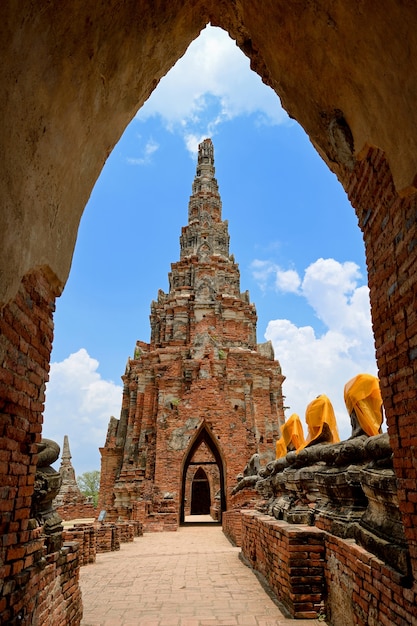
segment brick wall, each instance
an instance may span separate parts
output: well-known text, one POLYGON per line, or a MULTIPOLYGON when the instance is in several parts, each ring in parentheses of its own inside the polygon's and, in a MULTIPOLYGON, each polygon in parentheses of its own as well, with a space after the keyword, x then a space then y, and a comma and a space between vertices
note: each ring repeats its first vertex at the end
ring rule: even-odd
POLYGON ((324 533, 317 528, 298 525, 291 525, 254 511, 242 511, 242 554, 245 560, 264 577, 272 590, 294 618, 314 618, 324 612, 325 590, 324 578, 325 556, 324 533))
POLYGON ((120 549, 120 543, 133 542, 135 537, 143 536, 143 525, 137 521, 128 522, 95 524, 97 543, 96 552, 106 552, 120 549))
POLYGON ((326 561, 325 574, 328 598, 326 605, 326 613, 329 623, 338 625, 343 624, 390 626, 396 625, 407 626, 417 623, 416 586, 410 586, 411 582, 406 580, 384 563, 351 540, 347 540, 332 536, 325 533, 326 561))
POLYGON ((134 541, 135 533, 135 529, 133 524, 127 523, 120 523, 122 524, 118 524, 118 526, 120 530, 120 539, 121 543, 133 542, 134 541))
POLYGON ((243 559, 264 577, 272 590, 294 618, 325 616, 326 623, 336 626, 354 625, 359 626, 407 626, 417 623, 417 586, 414 581, 398 573, 352 540, 337 537, 315 527, 291 524, 254 511, 233 511, 226 514, 225 534, 232 534, 239 525, 237 515, 241 517, 241 542, 243 559))
POLYGON ((65 541, 78 542, 79 546, 79 561, 81 567, 90 563, 94 563, 96 559, 97 545, 97 534, 96 529, 93 525, 79 524, 64 530, 63 536, 65 541))
POLYGON ((390 440, 394 453, 394 466, 398 480, 398 498, 406 535, 409 545, 414 576, 417 577, 417 429, 416 425, 417 405, 417 226, 417 196, 399 197, 396 192, 388 164, 382 152, 371 148, 365 158, 357 165, 345 187, 358 216, 359 224, 364 236, 378 369, 390 440))
POLYGON ((230 497, 231 509, 223 513, 222 520, 222 528, 224 533, 233 544, 240 547, 242 538, 242 519, 241 514, 242 510, 255 510, 262 500, 259 493, 253 488, 249 487, 239 491, 230 497))
POLYGON ((143 526, 138 522, 130 522, 128 523, 119 523, 115 524, 109 523, 104 524, 96 523, 78 523, 65 529, 63 535, 66 542, 70 541, 79 543, 79 563, 81 566, 96 562, 96 554, 102 552, 107 552, 120 549, 120 544, 123 543, 133 542, 135 537, 143 536, 143 526))
POLYGON ((92 504, 83 502, 81 503, 72 504, 68 504, 61 506, 57 506, 56 509, 57 512, 63 520, 69 520, 89 518, 97 518, 99 512, 97 508, 92 504))
POLYGON ((120 531, 119 527, 115 524, 108 523, 104 524, 97 528, 97 543, 96 548, 97 552, 102 552, 115 551, 120 549, 120 531))
POLYGON ((55 298, 51 277, 41 270, 25 276, 15 298, 1 310, 0 321, 0 454, 0 527, 1 531, 0 562, 1 595, 0 602, 0 624, 41 624, 47 626, 66 624, 69 616, 73 626, 78 625, 81 618, 81 597, 78 585, 78 548, 72 544, 56 551, 44 541, 43 528, 30 516, 36 469, 37 447, 41 437, 45 384, 48 379, 50 355, 53 335, 53 315, 55 298))
POLYGON ((242 516, 240 510, 231 510, 223 513, 222 520, 222 529, 224 533, 231 543, 236 546, 241 547, 242 543, 242 516))
POLYGON ((64 544, 60 551, 48 555, 41 569, 34 567, 30 573, 25 572, 26 596, 28 603, 19 608, 19 605, 14 605, 16 616, 9 621, 1 621, 2 624, 38 624, 44 626, 56 626, 77 625, 81 622, 82 612, 81 592, 79 586, 79 573, 78 542, 69 542, 64 544))

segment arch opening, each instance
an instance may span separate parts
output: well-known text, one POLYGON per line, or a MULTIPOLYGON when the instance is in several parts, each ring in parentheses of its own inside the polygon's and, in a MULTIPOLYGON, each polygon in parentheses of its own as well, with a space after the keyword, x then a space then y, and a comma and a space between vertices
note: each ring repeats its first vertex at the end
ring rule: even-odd
MULTIPOLYGON (((72 279, 66 287, 62 300, 57 302, 53 360, 60 362, 84 346, 91 360, 98 359, 105 378, 117 381, 124 368, 130 344, 137 336, 137 311, 143 324, 147 323, 149 306, 170 262, 177 257, 178 252, 175 234, 185 220, 176 218, 177 212, 163 209, 171 203, 186 205, 186 200, 189 189, 189 176, 181 174, 184 191, 183 200, 174 198, 173 191, 180 181, 173 176, 171 143, 166 148, 163 159, 161 149, 150 154, 126 152, 131 149, 132 137, 137 135, 139 121, 133 121, 129 137, 124 138, 108 159, 108 167, 114 167, 120 151, 132 161, 126 170, 127 180, 116 188, 113 183, 118 177, 103 171, 82 223, 72 270, 72 279), (152 197, 152 204, 147 211, 130 211, 126 207, 127 201, 137 194, 146 206, 152 197), (124 296, 122 291, 129 291, 131 308, 136 314, 129 319, 123 306, 115 307, 113 303, 124 296), (115 214, 120 219, 110 222, 108 231, 104 233, 104 217, 110 212, 108 200, 119 209, 115 214), (155 202, 155 178, 149 174, 151 169, 158 169, 166 184, 158 186, 159 203, 155 202), (99 344, 94 352, 90 346, 97 342, 97 330, 101 338, 105 337, 106 350, 99 344), (92 263, 90 259, 100 259, 103 269, 102 278, 97 277, 97 263, 92 263), (146 271, 140 275, 140 289, 135 288, 138 277, 137 267, 146 267, 146 271), (156 245, 171 252, 166 256, 155 254, 156 245), (138 239, 138 233, 144 231, 153 235, 138 239), (129 223, 129 232, 120 228, 120 223, 129 223), (127 257, 135 249, 135 264, 127 257), (80 281, 78 289, 82 296, 75 294, 75 281, 80 281), (160 225, 161 209, 164 216, 164 229, 160 225), (60 313, 65 302, 69 304, 67 311, 60 313), (73 333, 74 340, 70 344, 69 338, 73 333), (107 254, 109 249, 116 251, 111 255, 107 254), (112 277, 114 288, 109 288, 112 277), (75 308, 78 315, 73 314, 75 308)), ((307 248, 307 242, 303 242, 300 221, 305 225, 305 231, 313 233, 313 224, 322 229, 335 222, 333 214, 335 203, 339 204, 341 197, 347 206, 340 209, 337 223, 341 226, 329 233, 329 237, 340 250, 342 257, 353 261, 365 269, 363 244, 354 213, 348 202, 341 186, 329 172, 308 142, 302 127, 290 128, 295 137, 290 144, 283 143, 273 150, 272 143, 254 145, 255 133, 245 134, 253 156, 246 151, 244 142, 236 143, 238 133, 234 129, 214 138, 216 149, 216 168, 220 181, 220 188, 227 216, 230 222, 232 249, 242 268, 249 267, 254 260, 248 256, 245 233, 243 231, 243 246, 233 231, 241 234, 241 223, 247 221, 249 236, 258 246, 258 241, 265 241, 267 246, 277 243, 268 240, 271 232, 282 230, 292 250, 307 248), (271 199, 276 200, 280 180, 275 185, 274 196, 267 182, 277 176, 277 169, 282 171, 282 181, 289 177, 276 153, 281 150, 288 155, 290 148, 302 154, 301 136, 323 171, 327 172, 326 180, 319 183, 322 195, 324 186, 337 187, 340 193, 337 200, 329 199, 328 206, 315 211, 309 211, 309 216, 300 220, 296 210, 292 211, 293 203, 307 203, 308 199, 294 193, 295 184, 279 188, 280 201, 284 207, 285 221, 291 214, 295 218, 284 225, 282 217, 275 222, 272 212, 250 210, 256 205, 264 207, 271 205, 271 199), (255 192, 242 184, 237 177, 239 168, 245 180, 258 179, 259 183, 254 186, 255 192), (263 168, 264 180, 259 177, 258 162, 265 160, 263 168), (291 243, 290 234, 291 230, 298 233, 298 242, 291 243), (355 252, 355 259, 348 255, 346 241, 355 252), (230 191, 227 178, 229 174, 233 196, 230 191), (268 225, 264 230, 258 225, 262 222, 268 225), (241 187, 245 190, 243 194, 235 194, 241 187), (236 146, 235 151, 228 146, 236 146)), ((249 290, 254 302, 260 302, 259 284, 262 292, 262 305, 258 311, 258 328, 263 333, 275 314, 275 288, 271 280, 266 287, 253 279, 255 267, 242 278, 242 285, 249 290)), ((291 320, 298 329, 308 325, 321 327, 316 331, 317 341, 324 327, 315 313, 312 317, 303 311, 302 318, 297 313, 294 320, 289 313, 283 312, 283 317, 291 320)), ((301 279, 307 265, 317 258, 338 258, 326 242, 323 248, 315 245, 314 256, 303 255, 302 265, 297 268, 301 279)), ((316 166, 309 161, 307 171, 303 173, 304 186, 309 189, 309 195, 316 178, 320 175, 316 166)), ((261 261, 271 277, 280 260, 265 255, 255 259, 261 261)), ((50 398, 48 390, 45 420, 46 436, 55 436, 49 429, 49 420, 60 413, 49 407, 50 398)), ((270 131, 275 141, 280 140, 275 128, 270 131)), ((312 353, 321 353, 313 344, 310 349, 312 353)), ((111 409, 108 413, 118 415, 119 408, 111 409)), ((76 428, 76 415, 69 428, 76 428)), ((298 411, 291 403, 291 393, 287 391, 292 409, 298 411)), ((270 90, 275 99, 278 108, 278 96, 270 90)), ((75 441, 76 433, 70 433, 71 439, 75 441)), ((287 380, 295 377, 290 371, 287 380)), ((371 329, 368 336, 373 345, 371 329)), ((292 256, 291 265, 298 263, 292 256)), ((61 432, 58 441, 67 432, 61 432)), ((345 421, 348 429, 349 425, 347 415, 345 421)), ((292 396, 298 402, 298 394, 292 396)), ((180 159, 175 152, 175 161, 180 159)), ((277 350, 277 357, 282 358, 277 350)), ((300 378, 305 376, 301 371, 300 378)), ((296 163, 295 157, 291 162, 296 163)))
POLYGON ((222 454, 207 424, 203 423, 186 453, 182 466, 181 489, 180 523, 183 524, 187 521, 192 521, 192 516, 202 515, 206 516, 210 515, 213 521, 221 522, 222 514, 226 509, 225 478, 225 469, 222 454))

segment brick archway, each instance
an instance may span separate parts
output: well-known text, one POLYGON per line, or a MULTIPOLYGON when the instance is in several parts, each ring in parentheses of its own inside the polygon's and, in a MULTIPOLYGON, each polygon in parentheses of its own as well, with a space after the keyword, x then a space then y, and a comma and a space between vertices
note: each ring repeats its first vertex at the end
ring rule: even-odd
POLYGON ((80 217, 103 164, 127 125, 158 83, 208 22, 226 29, 251 61, 251 66, 280 96, 285 110, 302 125, 321 156, 341 181, 356 211, 365 242, 377 359, 398 486, 398 496, 415 578, 417 574, 417 507, 416 503, 417 445, 417 270, 417 126, 416 121, 417 79, 413 63, 417 55, 417 7, 409 2, 347 3, 343 0, 288 4, 284 1, 175 0, 162 6, 140 0, 92 5, 76 0, 72 4, 24 5, 8 0, 1 4, 0 46, 2 52, 0 105, 5 123, 0 134, 2 169, 0 225, 0 301, 2 308, 0 344, 2 424, 1 441, 2 526, 5 536, 0 556, 5 589, 0 620, 7 622, 32 614, 39 618, 38 588, 30 583, 29 569, 42 557, 42 540, 29 532, 37 447, 41 436, 44 386, 48 376, 53 329, 54 301, 64 287, 69 271, 80 217))
POLYGON ((219 470, 220 478, 220 502, 219 521, 221 521, 222 514, 226 509, 225 476, 225 467, 221 451, 214 437, 206 423, 204 421, 200 426, 196 434, 190 443, 182 464, 181 481, 181 496, 180 519, 180 523, 184 523, 185 515, 186 478, 189 465, 195 453, 201 445, 204 442, 212 454, 219 470))

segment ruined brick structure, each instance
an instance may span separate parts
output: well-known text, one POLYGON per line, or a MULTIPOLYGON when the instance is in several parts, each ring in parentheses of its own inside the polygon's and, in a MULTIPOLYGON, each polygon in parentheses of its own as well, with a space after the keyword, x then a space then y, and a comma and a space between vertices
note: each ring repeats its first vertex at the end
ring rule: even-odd
POLYGON ((71 455, 68 437, 65 434, 61 456, 61 462, 59 470, 61 477, 61 485, 58 493, 54 500, 54 506, 63 520, 68 520, 80 518, 93 518, 97 517, 97 511, 92 502, 89 501, 87 497, 82 494, 77 483, 74 468, 71 462, 71 455))
POLYGON ((36 477, 44 397, 44 383, 47 377, 52 339, 54 299, 48 278, 43 271, 36 271, 25 278, 13 303, 3 309, 0 321, 0 346, 3 366, 1 378, 2 403, 0 459, 4 474, 1 481, 1 509, 2 549, 0 565, 1 594, 0 601, 0 624, 32 624, 34 615, 38 624, 78 624, 82 615, 81 594, 78 584, 78 544, 73 542, 63 543, 49 541, 42 518, 36 515, 34 508, 36 497, 36 477), (9 379, 12 371, 16 371, 14 380, 9 379))
MULTIPOLYGON (((172 0, 168 3, 126 2, 17 3, 13 0, 3 0, 0 10, 1 85, 0 106, 5 123, 1 126, 0 245, 0 486, 1 572, 0 622, 9 625, 78 626, 82 610, 78 582, 77 547, 73 544, 48 554, 42 526, 36 526, 31 514, 46 381, 48 377, 52 338, 54 301, 61 294, 68 277, 79 221, 98 175, 122 132, 161 80, 208 23, 224 28, 250 60, 252 69, 278 94, 287 113, 303 127, 315 148, 341 182, 355 210, 365 243, 376 354, 397 486, 398 507, 408 548, 410 573, 406 584, 393 570, 352 541, 323 531, 327 567, 325 603, 326 620, 333 626, 346 626, 346 615, 353 625, 409 625, 417 622, 417 139, 416 106, 417 8, 414 2, 384 0, 358 3, 341 0, 289 3, 283 0, 172 0)), ((286 570, 292 562, 291 535, 298 539, 300 527, 293 531, 285 521, 259 519, 247 512, 241 525, 249 531, 258 555, 266 554, 266 526, 272 549, 270 564, 282 563, 286 570)), ((108 467, 118 464, 116 448, 106 456, 108 467)))
POLYGON ((120 420, 111 419, 105 446, 101 449, 102 461, 99 509, 107 509, 108 519, 132 519, 134 502, 140 501, 146 504, 142 509, 145 529, 175 529, 187 510, 196 512, 190 499, 207 497, 206 513, 228 509, 231 489, 247 460, 257 453, 265 464, 274 457, 274 442, 279 434, 279 424, 283 422, 282 374, 279 363, 275 360, 271 343, 256 345, 256 312, 247 292, 241 293, 238 267, 229 251, 228 222, 222 220, 220 195, 215 177, 213 143, 208 138, 199 145, 197 168, 188 209, 188 225, 183 227, 180 239, 180 260, 173 264, 169 276, 169 294, 159 290, 158 300, 151 305, 151 343, 137 342, 133 359, 129 360, 123 380, 124 388, 120 420))

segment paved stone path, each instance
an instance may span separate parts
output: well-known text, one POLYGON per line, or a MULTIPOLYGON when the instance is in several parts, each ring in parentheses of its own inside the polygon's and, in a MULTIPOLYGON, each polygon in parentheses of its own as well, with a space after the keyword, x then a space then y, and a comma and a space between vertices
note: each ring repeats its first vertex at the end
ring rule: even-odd
POLYGON ((148 533, 131 543, 122 544, 120 551, 97 555, 96 563, 81 567, 80 578, 84 608, 83 626, 306 626, 319 626, 320 622, 316 620, 292 620, 284 617, 278 607, 264 590, 253 572, 239 560, 240 549, 232 546, 218 525, 185 525, 176 532, 148 533))

